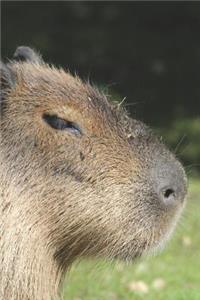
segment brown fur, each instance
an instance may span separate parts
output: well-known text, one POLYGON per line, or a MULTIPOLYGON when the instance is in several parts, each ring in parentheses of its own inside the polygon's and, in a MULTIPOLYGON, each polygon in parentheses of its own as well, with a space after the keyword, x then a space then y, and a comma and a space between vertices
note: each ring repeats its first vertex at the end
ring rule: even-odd
POLYGON ((89 256, 104 256, 111 259, 116 258, 128 260, 161 247, 172 231, 183 206, 183 201, 178 201, 168 209, 158 201, 154 188, 157 165, 161 162, 169 161, 178 168, 176 175, 185 178, 184 172, 180 164, 144 124, 128 117, 122 108, 109 102, 107 97, 94 88, 60 69, 56 69, 43 63, 13 62, 8 65, 14 77, 14 85, 3 90, 0 150, 0 299, 9 300, 48 300, 57 299, 64 274, 73 261, 78 257, 89 256), (52 129, 42 118, 43 113, 55 114, 64 119, 75 122, 82 128, 83 135, 79 136, 69 132, 52 129))

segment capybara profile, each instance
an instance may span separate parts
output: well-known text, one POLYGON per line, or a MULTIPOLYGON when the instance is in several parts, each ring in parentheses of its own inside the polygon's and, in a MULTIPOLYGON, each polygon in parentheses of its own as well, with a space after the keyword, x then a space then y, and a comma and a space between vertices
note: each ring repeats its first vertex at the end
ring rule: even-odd
POLYGON ((141 122, 129 117, 121 105, 109 101, 108 97, 89 84, 84 82, 61 69, 47 65, 37 53, 28 47, 19 47, 15 52, 13 60, 6 64, 1 63, 0 177, 0 300, 54 300, 59 298, 59 290, 65 273, 75 259, 88 256, 105 257, 112 259, 116 258, 130 261, 137 257, 161 248, 169 238, 175 226, 183 207, 186 193, 186 178, 183 168, 173 155, 151 131, 148 127, 141 122))

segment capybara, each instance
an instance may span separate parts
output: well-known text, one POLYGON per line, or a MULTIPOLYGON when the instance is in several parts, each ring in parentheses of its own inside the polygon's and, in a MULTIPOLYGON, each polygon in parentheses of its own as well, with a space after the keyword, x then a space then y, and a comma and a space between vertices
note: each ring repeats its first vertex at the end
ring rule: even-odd
POLYGON ((173 231, 185 202, 187 183, 183 167, 175 157, 152 132, 147 126, 129 116, 123 106, 111 100, 91 84, 81 81, 79 77, 74 76, 60 68, 56 68, 45 63, 40 55, 29 47, 18 47, 12 60, 7 63, 1 63, 1 87, 0 152, 0 300, 50 300, 59 299, 59 292, 65 273, 76 258, 87 257, 101 257, 131 261, 140 256, 157 250, 163 247, 173 231))

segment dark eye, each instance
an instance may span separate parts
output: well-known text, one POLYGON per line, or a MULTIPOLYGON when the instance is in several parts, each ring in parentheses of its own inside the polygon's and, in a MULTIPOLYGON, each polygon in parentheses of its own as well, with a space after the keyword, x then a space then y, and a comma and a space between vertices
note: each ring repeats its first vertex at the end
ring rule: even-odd
POLYGON ((64 120, 65 119, 60 118, 55 115, 43 114, 43 118, 45 122, 53 128, 57 130, 67 130, 73 132, 71 133, 81 134, 81 131, 78 125, 73 122, 64 120))

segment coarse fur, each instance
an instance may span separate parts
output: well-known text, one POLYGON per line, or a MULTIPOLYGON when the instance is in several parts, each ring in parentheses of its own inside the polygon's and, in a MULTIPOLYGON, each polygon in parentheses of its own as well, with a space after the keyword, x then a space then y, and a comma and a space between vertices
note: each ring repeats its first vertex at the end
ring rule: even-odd
POLYGON ((162 246, 169 237, 183 208, 186 189, 186 180, 184 171, 181 165, 146 125, 129 117, 123 108, 110 102, 107 97, 89 84, 81 81, 77 76, 73 76, 63 70, 45 64, 35 52, 27 50, 27 55, 21 49, 13 61, 1 66, 1 88, 0 153, 0 300, 47 300, 58 299, 60 289, 65 273, 76 258, 87 256, 93 256, 131 260, 162 246), (161 202, 158 196, 156 182, 171 172, 173 178, 180 178, 184 183, 184 196, 168 206, 161 202), (44 114, 56 116, 79 125, 80 132, 53 129, 44 119, 44 114), (31 59, 32 52, 35 59, 31 59))

